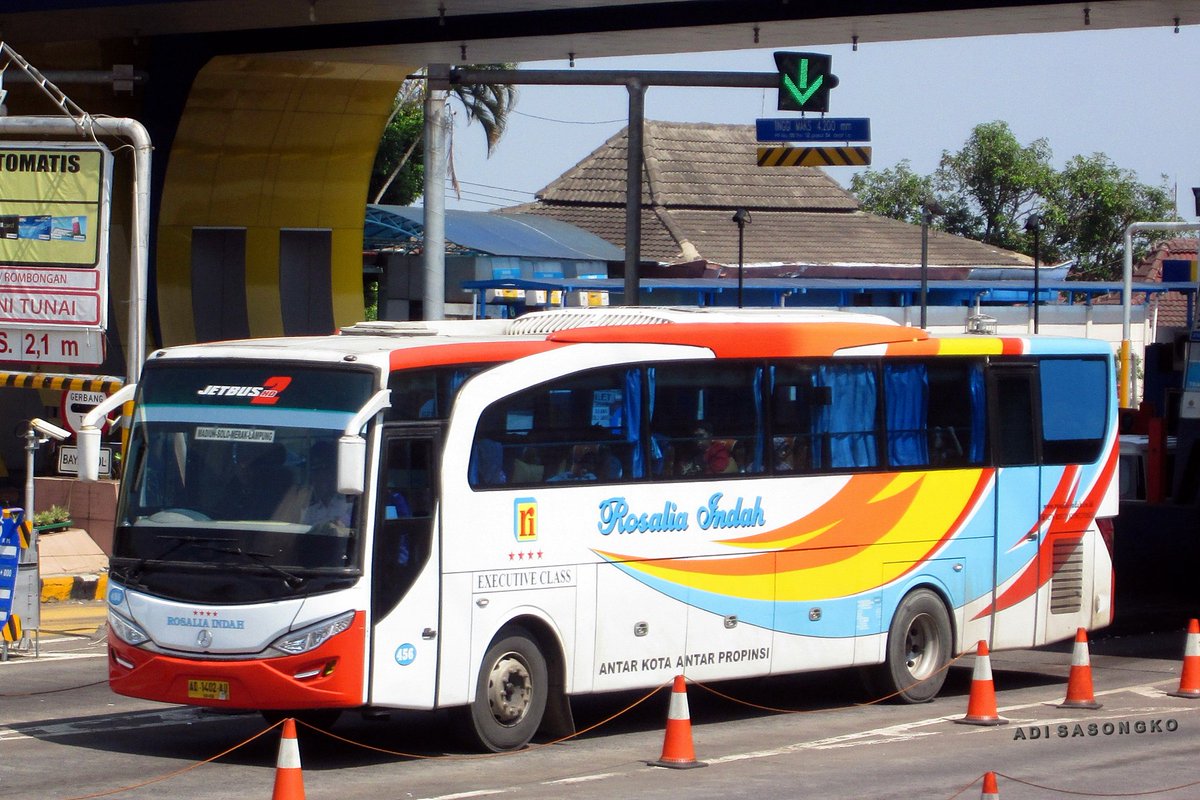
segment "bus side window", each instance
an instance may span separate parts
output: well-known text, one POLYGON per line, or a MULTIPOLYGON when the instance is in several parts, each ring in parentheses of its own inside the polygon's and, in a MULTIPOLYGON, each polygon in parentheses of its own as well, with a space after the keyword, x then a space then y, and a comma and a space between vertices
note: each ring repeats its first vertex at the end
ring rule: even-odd
POLYGON ((1042 451, 1044 464, 1092 463, 1100 456, 1107 426, 1108 401, 1107 366, 1103 360, 1096 358, 1046 358, 1040 364, 1041 409, 1043 417, 1042 432, 1042 451))
POLYGON ((991 400, 989 404, 993 420, 994 429, 993 446, 996 463, 1001 466, 1038 464, 1037 440, 1035 429, 1037 421, 1034 393, 1035 372, 1032 364, 994 366, 991 371, 991 400))

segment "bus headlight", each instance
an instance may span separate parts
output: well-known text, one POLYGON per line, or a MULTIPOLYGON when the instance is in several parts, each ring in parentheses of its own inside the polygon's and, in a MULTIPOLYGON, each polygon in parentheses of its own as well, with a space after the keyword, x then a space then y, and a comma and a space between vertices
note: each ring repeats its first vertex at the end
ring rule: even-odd
POLYGON ((149 636, 141 627, 110 609, 108 615, 108 622, 111 629, 118 638, 131 645, 139 645, 149 640, 149 636))
POLYGON ((315 649, 334 636, 350 628, 355 616, 355 611, 349 611, 333 618, 317 623, 287 634, 276 640, 270 647, 289 655, 301 654, 315 649))

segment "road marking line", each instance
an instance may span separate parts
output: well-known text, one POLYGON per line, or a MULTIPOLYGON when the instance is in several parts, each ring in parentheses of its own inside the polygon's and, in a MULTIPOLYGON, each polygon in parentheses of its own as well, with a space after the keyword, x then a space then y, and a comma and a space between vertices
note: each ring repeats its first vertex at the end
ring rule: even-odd
POLYGON ((626 773, 609 772, 583 776, 579 776, 541 782, 545 785, 569 784, 590 782, 605 779, 611 777, 618 777, 626 773))

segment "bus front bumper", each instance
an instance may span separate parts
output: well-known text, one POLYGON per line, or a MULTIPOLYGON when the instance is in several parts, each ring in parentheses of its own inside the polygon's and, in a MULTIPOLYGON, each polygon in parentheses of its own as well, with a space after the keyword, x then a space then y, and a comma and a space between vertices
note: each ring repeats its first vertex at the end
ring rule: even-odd
POLYGON ((164 655, 127 644, 109 632, 109 687, 118 694, 168 703, 256 710, 284 710, 361 706, 363 702, 364 651, 366 638, 364 613, 359 612, 350 627, 313 650, 298 655, 240 660, 211 660, 164 655))

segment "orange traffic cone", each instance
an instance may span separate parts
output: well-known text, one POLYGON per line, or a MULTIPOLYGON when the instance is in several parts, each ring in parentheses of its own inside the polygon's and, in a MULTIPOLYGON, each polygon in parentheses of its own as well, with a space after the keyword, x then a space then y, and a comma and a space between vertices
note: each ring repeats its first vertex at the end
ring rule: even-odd
POLYGON ((305 795, 295 722, 291 717, 283 720, 282 733, 277 759, 277 763, 272 800, 305 800, 305 795))
POLYGON ((979 640, 966 716, 953 721, 958 723, 988 726, 1006 724, 1010 721, 999 717, 994 690, 988 647, 985 641, 979 640))
POLYGON ((1200 698, 1200 621, 1192 618, 1189 623, 1185 646, 1184 658, 1179 689, 1175 692, 1167 693, 1171 696, 1192 699, 1200 698))
POLYGON ((647 763, 652 766, 683 769, 707 766, 705 762, 696 761, 691 732, 690 719, 687 701, 685 678, 681 675, 677 675, 674 680, 670 701, 663 749, 659 760, 647 763))
POLYGON ((1089 653, 1085 628, 1079 627, 1076 634, 1065 700, 1057 707, 1066 708, 1098 709, 1103 706, 1094 699, 1089 653))
POLYGON ((981 800, 1000 800, 996 776, 994 772, 989 771, 984 774, 982 789, 981 800))

